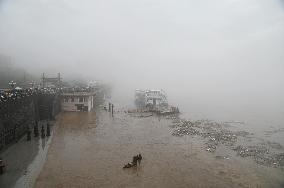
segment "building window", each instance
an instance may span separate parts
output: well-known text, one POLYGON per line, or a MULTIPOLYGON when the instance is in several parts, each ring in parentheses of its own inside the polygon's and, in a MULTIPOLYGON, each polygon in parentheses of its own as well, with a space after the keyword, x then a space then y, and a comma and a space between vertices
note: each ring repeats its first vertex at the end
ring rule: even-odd
POLYGON ((79 102, 83 102, 83 97, 79 97, 79 102))
POLYGON ((74 102, 74 97, 71 97, 71 102, 74 102))

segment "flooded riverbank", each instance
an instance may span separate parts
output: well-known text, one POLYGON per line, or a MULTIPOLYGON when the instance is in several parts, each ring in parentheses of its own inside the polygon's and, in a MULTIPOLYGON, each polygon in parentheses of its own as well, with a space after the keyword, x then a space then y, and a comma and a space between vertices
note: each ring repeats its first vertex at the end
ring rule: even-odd
POLYGON ((225 147, 221 147, 213 154, 204 150, 204 141, 196 136, 190 136, 178 137, 172 136, 171 120, 154 116, 144 117, 133 117, 121 110, 112 118, 108 112, 102 111, 87 113, 63 113, 58 122, 50 148, 47 156, 47 160, 36 182, 35 187, 282 187, 282 182, 283 172, 279 169, 258 165, 253 160, 240 158, 233 152, 225 147), (123 165, 132 160, 132 156, 139 152, 143 155, 141 166, 129 169, 122 169, 123 165))

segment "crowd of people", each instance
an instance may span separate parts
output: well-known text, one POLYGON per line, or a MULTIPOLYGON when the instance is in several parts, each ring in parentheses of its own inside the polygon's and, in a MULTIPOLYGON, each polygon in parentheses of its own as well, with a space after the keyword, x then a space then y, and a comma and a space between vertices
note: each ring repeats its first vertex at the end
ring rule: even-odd
POLYGON ((35 94, 53 94, 59 92, 59 90, 64 93, 81 92, 91 92, 95 89, 92 87, 78 87, 60 88, 62 89, 54 88, 33 88, 25 89, 17 87, 9 90, 7 89, 0 89, 0 103, 11 101, 29 96, 31 96, 35 94))
POLYGON ((40 89, 36 88, 32 89, 33 88, 27 89, 23 89, 15 88, 17 89, 5 90, 0 90, 0 103, 5 103, 3 102, 11 101, 23 98, 37 94, 54 94, 56 91, 56 89, 50 88, 44 88, 40 89))

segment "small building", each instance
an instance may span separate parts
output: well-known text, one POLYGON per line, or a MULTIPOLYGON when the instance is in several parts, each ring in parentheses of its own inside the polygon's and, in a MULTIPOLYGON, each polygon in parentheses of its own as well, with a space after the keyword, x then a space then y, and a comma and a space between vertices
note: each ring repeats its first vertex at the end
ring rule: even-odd
POLYGON ((84 91, 80 91, 78 92, 72 92, 62 93, 61 98, 62 96, 61 103, 61 107, 63 111, 90 111, 93 109, 94 105, 94 98, 95 94, 94 92, 84 91))
POLYGON ((168 105, 166 94, 163 90, 142 90, 136 89, 135 94, 135 103, 138 108, 141 108, 146 107, 150 109, 165 107, 169 106, 168 105))

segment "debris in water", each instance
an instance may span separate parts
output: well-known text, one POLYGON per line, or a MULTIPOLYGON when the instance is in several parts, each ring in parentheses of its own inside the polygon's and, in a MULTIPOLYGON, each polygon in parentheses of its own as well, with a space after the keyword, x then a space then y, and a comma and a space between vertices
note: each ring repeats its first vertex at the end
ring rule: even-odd
MULTIPOLYGON (((265 166, 282 167, 284 166, 284 153, 271 152, 270 149, 279 150, 283 149, 282 145, 278 143, 272 142, 268 142, 252 146, 240 146, 242 145, 235 146, 238 140, 238 137, 251 138, 249 136, 254 134, 244 131, 232 131, 225 128, 227 124, 212 121, 205 119, 194 121, 187 120, 181 119, 175 116, 168 116, 167 119, 171 119, 172 123, 171 127, 175 129, 171 135, 181 137, 187 135, 196 136, 194 135, 200 136, 206 140, 205 145, 205 150, 209 152, 214 153, 219 145, 222 144, 231 148, 236 151, 238 156, 244 157, 252 157, 257 163, 265 166)), ((227 156, 223 159, 230 159, 227 156)))

